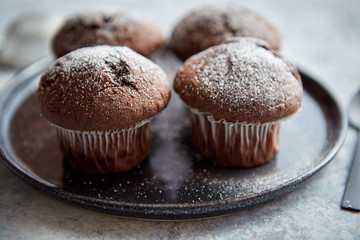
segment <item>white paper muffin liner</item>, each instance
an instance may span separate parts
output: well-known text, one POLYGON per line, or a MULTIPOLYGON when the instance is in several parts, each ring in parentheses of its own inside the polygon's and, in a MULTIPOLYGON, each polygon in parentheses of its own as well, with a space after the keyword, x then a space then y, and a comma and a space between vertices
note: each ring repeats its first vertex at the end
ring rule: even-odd
POLYGON ((224 119, 220 120, 216 120, 210 113, 200 112, 198 110, 190 108, 190 117, 192 129, 192 142, 194 149, 206 157, 213 160, 218 164, 222 166, 237 167, 250 167, 259 165, 273 158, 277 151, 279 146, 279 137, 281 124, 280 121, 264 123, 228 122, 224 119))
POLYGON ((61 148, 68 162, 75 168, 85 172, 107 174, 128 170, 135 166, 145 159, 150 147, 151 133, 151 118, 128 128, 115 131, 75 131, 56 126, 61 148))

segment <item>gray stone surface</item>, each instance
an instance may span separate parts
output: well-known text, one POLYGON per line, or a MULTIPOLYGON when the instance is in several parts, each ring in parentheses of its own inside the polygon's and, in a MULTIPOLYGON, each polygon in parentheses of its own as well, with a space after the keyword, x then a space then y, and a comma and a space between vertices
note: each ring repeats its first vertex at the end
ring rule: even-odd
MULTIPOLYGON (((293 192, 271 202, 235 214, 209 219, 186 221, 148 221, 122 218, 79 208, 58 200, 30 186, 8 170, 4 165, 0 163, 0 239, 360 239, 360 213, 342 210, 340 205, 355 145, 355 130, 349 129, 348 135, 342 148, 334 159, 304 185, 293 192)), ((330 89, 343 107, 347 107, 353 94, 360 88, 360 83, 358 71, 360 60, 360 0, 319 0, 289 1, 281 0, 269 1, 261 0, 249 1, 244 0, 242 4, 257 10, 270 18, 279 29, 283 37, 283 53, 294 60, 299 66, 330 89)), ((200 2, 192 1, 123 1, 124 5, 145 13, 154 14, 163 25, 165 31, 169 31, 181 14, 200 2)), ((89 5, 87 1, 36 1, 16 0, 0 2, 0 34, 4 33, 6 26, 15 15, 23 11, 33 9, 42 10, 47 9, 63 12, 68 9, 70 3, 74 3, 74 9, 78 9, 85 5, 89 5)), ((9 79, 9 69, 0 68, 1 83, 9 79)), ((107 6, 115 3, 111 1, 103 1, 107 6)))

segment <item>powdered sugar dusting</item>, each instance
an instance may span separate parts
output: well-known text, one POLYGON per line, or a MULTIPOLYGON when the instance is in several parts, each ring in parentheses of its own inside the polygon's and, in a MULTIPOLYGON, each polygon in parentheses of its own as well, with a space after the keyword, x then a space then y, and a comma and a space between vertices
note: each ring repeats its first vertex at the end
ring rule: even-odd
POLYGON ((171 45, 180 58, 185 59, 196 53, 205 49, 211 46, 219 44, 228 38, 236 36, 251 37, 256 37, 267 41, 272 49, 280 49, 280 35, 276 28, 262 15, 254 11, 235 3, 223 4, 219 4, 205 5, 198 8, 189 13, 176 25, 172 34, 171 45))
POLYGON ((276 31, 275 29, 266 18, 254 11, 242 6, 234 4, 220 4, 216 5, 206 5, 194 11, 188 15, 188 21, 186 21, 183 27, 186 29, 190 28, 195 25, 200 24, 204 29, 208 28, 215 33, 219 30, 213 27, 209 22, 213 22, 222 27, 225 28, 230 36, 241 36, 260 37, 266 40, 270 43, 275 45, 274 41, 279 41, 279 36, 277 40, 273 35, 268 32, 272 31, 276 31))
POLYGON ((51 122, 65 128, 84 130, 114 130, 126 127, 153 116, 167 105, 170 92, 169 86, 165 74, 156 64, 125 47, 98 46, 80 49, 72 52, 59 59, 43 76, 39 86, 38 94, 42 104, 42 113, 51 122), (79 127, 67 126, 67 121, 60 122, 58 115, 62 120, 65 116, 69 122, 78 122, 79 127), (101 123, 93 120, 101 118, 101 123), (103 125, 107 128, 98 128, 103 125))
MULTIPOLYGON (((238 41, 233 41, 214 47, 196 55, 189 59, 179 71, 177 77, 180 81, 177 85, 186 78, 184 72, 188 71, 193 78, 189 80, 190 84, 187 82, 183 89, 178 89, 179 94, 185 97, 185 101, 190 96, 196 96, 198 106, 191 106, 202 111, 211 113, 218 118, 221 118, 217 112, 225 112, 229 115, 235 117, 231 117, 230 121, 248 121, 263 122, 263 119, 270 120, 275 113, 284 112, 290 105, 295 104, 299 107, 301 103, 297 102, 293 103, 297 98, 301 100, 302 90, 300 81, 294 77, 288 65, 283 60, 261 45, 259 46, 254 39, 250 40, 246 38, 239 38, 238 41)), ((186 102, 191 105, 190 101, 186 102)))
POLYGON ((94 10, 90 11, 82 12, 69 17, 62 27, 53 38, 53 50, 57 56, 62 56, 69 52, 82 47, 102 45, 121 46, 127 46, 139 53, 145 56, 151 56, 163 43, 163 38, 161 30, 151 18, 138 14, 124 10, 111 11, 109 10, 94 10))
MULTIPOLYGON (((149 94, 151 89, 146 88, 146 80, 138 77, 133 74, 139 71, 143 72, 146 71, 150 72, 154 70, 154 66, 148 62, 145 67, 143 62, 140 63, 134 53, 127 48, 122 48, 122 51, 114 51, 110 54, 103 50, 109 47, 102 47, 100 48, 89 48, 73 52, 58 61, 64 71, 57 72, 59 78, 66 79, 67 84, 62 84, 59 87, 69 94, 63 95, 62 102, 63 103, 76 101, 81 107, 83 97, 84 99, 88 93, 96 92, 97 96, 106 96, 110 97, 117 94, 118 91, 126 91, 128 95, 133 96, 137 90, 141 92, 144 98, 150 98, 149 94), (121 79, 121 73, 123 76, 132 75, 127 81, 121 79), (83 53, 87 50, 87 54, 83 53), (123 88, 124 85, 128 87, 123 88), (91 77, 85 77, 89 75, 91 77)), ((118 105, 123 103, 117 102, 112 103, 118 105)))
POLYGON ((120 29, 125 28, 130 32, 136 29, 131 29, 139 25, 150 26, 155 29, 160 31, 157 25, 150 17, 138 14, 139 13, 127 11, 123 9, 118 9, 115 11, 108 10, 91 10, 83 12, 78 13, 68 18, 67 25, 74 27, 78 27, 91 28, 101 27, 105 29, 110 31, 114 31, 120 29))

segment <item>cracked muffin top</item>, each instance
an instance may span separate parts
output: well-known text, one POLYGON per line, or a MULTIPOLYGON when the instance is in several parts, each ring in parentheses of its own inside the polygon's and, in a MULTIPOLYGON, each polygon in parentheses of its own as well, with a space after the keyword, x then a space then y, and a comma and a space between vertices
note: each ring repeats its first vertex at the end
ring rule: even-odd
POLYGON ((209 113, 217 120, 225 120, 229 122, 266 123, 280 120, 296 112, 301 107, 303 90, 300 76, 294 65, 276 52, 271 50, 268 44, 264 41, 256 38, 238 37, 228 40, 224 43, 207 49, 189 58, 177 71, 174 82, 174 89, 188 106, 201 112, 209 113))
POLYGON ((126 46, 143 55, 144 56, 149 57, 159 49, 164 44, 164 39, 160 28, 150 19, 122 10, 115 12, 110 12, 102 11, 96 12, 92 11, 75 14, 67 19, 63 25, 55 35, 53 39, 52 46, 54 53, 59 57, 64 55, 69 52, 82 47, 101 45, 120 46, 126 46))
POLYGON ((230 37, 242 36, 245 37, 254 37, 262 39, 269 43, 270 48, 277 50, 280 48, 280 35, 276 28, 262 15, 249 9, 235 3, 230 3, 226 4, 221 4, 205 5, 193 10, 182 18, 174 28, 171 36, 170 45, 172 49, 180 59, 184 60, 193 55, 211 46, 219 44, 230 37))
POLYGON ((81 131, 110 131, 122 129, 133 126, 142 121, 150 118, 165 108, 169 102, 170 94, 170 86, 165 74, 160 67, 148 59, 136 53, 127 47, 96 46, 78 49, 58 59, 41 77, 37 93, 40 104, 41 115, 51 123, 62 128, 81 131))

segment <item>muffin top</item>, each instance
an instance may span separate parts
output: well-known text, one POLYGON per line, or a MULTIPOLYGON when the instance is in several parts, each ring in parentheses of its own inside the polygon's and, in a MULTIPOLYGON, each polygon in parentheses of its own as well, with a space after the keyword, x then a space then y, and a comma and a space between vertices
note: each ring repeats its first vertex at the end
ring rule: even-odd
POLYGON ((164 40, 160 29, 152 20, 135 14, 124 11, 112 12, 98 11, 100 12, 90 12, 78 13, 68 18, 63 25, 55 35, 53 39, 52 45, 54 53, 59 57, 64 55, 69 52, 82 47, 101 45, 122 46, 127 46, 137 52, 147 57, 151 56, 155 52, 163 45, 164 40))
POLYGON ((172 33, 170 44, 171 47, 178 57, 184 60, 198 52, 199 52, 211 46, 219 44, 228 38, 236 36, 255 37, 265 40, 269 43, 270 48, 275 49, 280 49, 280 35, 276 28, 262 15, 254 11, 232 2, 231 4, 219 4, 202 6, 192 11, 183 17, 175 27, 172 33))
POLYGON ((96 46, 78 49, 58 59, 41 77, 37 93, 40 104, 40 111, 43 117, 53 124, 67 129, 83 131, 109 131, 123 129, 134 125, 155 115, 167 106, 170 96, 170 87, 165 74, 157 64, 125 47, 96 46))
POLYGON ((255 38, 238 37, 230 39, 226 43, 211 47, 189 58, 177 71, 174 82, 174 87, 176 91, 187 105, 201 112, 208 112, 217 120, 223 119, 229 122, 261 123, 277 121, 296 112, 301 105, 303 92, 300 76, 293 64, 272 50, 266 42, 255 38))

